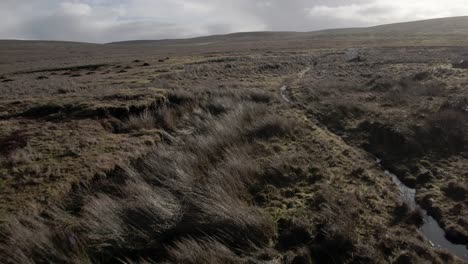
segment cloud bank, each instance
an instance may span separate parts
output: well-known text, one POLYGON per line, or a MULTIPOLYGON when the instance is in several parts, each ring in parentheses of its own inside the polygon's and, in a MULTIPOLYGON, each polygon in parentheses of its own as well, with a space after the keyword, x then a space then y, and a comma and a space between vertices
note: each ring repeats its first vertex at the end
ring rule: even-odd
POLYGON ((3 20, 0 24, 0 39, 38 39, 95 42, 100 43, 123 40, 148 39, 181 38, 246 31, 309 31, 330 28, 368 26, 389 23, 441 17, 468 15, 468 2, 464 0, 415 0, 411 1, 403 0, 251 0, 69 0, 65 1, 55 0, 0 0, 0 16, 3 20))

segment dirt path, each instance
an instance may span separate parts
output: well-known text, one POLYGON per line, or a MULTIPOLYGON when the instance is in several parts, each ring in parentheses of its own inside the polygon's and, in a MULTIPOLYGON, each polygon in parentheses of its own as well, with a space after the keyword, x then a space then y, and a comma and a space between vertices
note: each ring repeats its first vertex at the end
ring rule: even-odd
POLYGON ((301 80, 311 69, 310 65, 309 67, 307 67, 297 74, 295 79, 289 84, 283 84, 280 88, 280 96, 283 101, 288 104, 291 103, 291 99, 289 95, 288 97, 288 88, 290 87, 301 80))

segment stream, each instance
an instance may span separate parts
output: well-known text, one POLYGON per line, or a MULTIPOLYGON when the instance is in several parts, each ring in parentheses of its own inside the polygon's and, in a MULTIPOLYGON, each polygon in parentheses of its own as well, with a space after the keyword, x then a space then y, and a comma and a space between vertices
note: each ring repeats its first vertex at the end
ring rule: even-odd
POLYGON ((413 209, 419 209, 423 212, 424 218, 424 222, 420 229, 423 234, 433 247, 444 249, 459 257, 464 260, 468 261, 468 250, 465 245, 455 244, 451 242, 446 239, 444 230, 439 226, 438 222, 416 203, 415 194, 416 196, 416 190, 408 187, 402 182, 399 179, 396 175, 389 172, 390 171, 385 171, 385 174, 389 175, 397 186, 400 191, 403 200, 413 209))
MULTIPOLYGON (((420 228, 420 230, 425 237, 431 244, 434 247, 444 249, 466 261, 468 261, 468 249, 465 245, 459 244, 455 244, 446 239, 444 230, 440 226, 436 220, 417 204, 416 199, 416 190, 407 186, 394 174, 386 170, 385 169, 385 174, 391 177, 392 180, 398 188, 403 201, 412 209, 419 209, 423 214, 423 224, 420 228)), ((286 94, 288 86, 284 85, 280 87, 280 94, 284 102, 289 103, 292 102, 286 94)), ((381 166, 381 159, 376 159, 377 163, 381 166)))
POLYGON ((283 100, 284 101, 287 103, 290 103, 291 102, 287 95, 286 96, 287 87, 288 86, 284 85, 280 88, 280 93, 283 100))

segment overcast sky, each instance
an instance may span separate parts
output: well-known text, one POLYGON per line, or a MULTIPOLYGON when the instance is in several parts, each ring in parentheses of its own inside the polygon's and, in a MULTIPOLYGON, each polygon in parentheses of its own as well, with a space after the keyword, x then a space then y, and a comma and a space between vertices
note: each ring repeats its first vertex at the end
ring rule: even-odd
POLYGON ((468 0, 61 0, 0 0, 0 39, 38 39, 95 42, 100 43, 123 40, 146 39, 182 38, 206 35, 247 31, 308 31, 329 28, 367 26, 373 25, 440 17, 468 15, 468 0))

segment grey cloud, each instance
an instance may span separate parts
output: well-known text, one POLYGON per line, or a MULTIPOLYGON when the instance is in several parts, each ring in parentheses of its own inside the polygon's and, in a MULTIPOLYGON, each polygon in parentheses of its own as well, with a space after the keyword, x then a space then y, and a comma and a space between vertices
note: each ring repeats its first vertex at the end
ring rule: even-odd
POLYGON ((121 40, 175 38, 245 31, 260 31, 264 30, 285 31, 309 31, 327 28, 361 26, 415 19, 454 15, 461 15, 468 13, 468 6, 464 0, 449 0, 442 2, 438 0, 290 0, 130 0, 19 0, 0 0, 0 16, 2 20, 0 27, 0 38, 42 39, 96 42, 107 42, 121 40))

